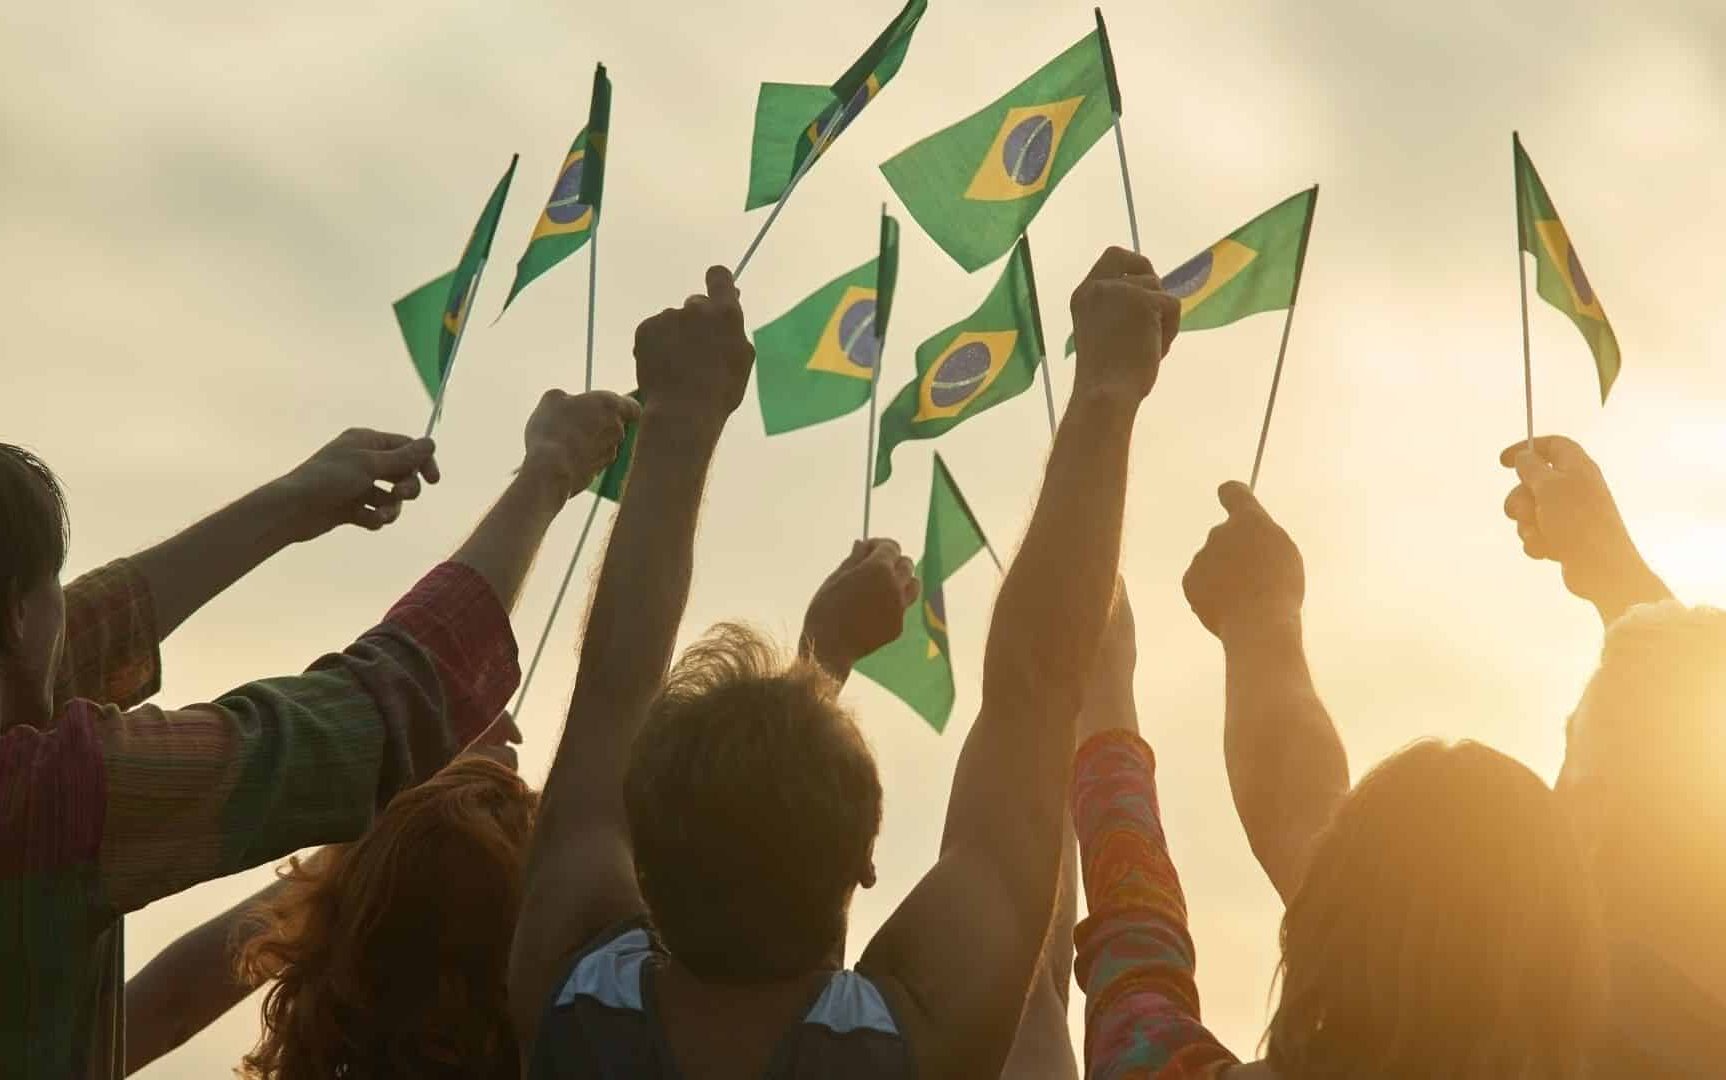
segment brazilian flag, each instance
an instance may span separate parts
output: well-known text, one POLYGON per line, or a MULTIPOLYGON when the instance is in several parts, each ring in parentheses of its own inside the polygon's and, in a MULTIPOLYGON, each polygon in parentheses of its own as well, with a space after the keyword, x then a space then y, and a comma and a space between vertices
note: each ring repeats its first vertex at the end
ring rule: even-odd
POLYGON ((1534 255, 1537 266, 1537 291, 1542 298, 1570 318, 1589 345, 1595 359, 1603 404, 1622 366, 1618 342, 1600 302, 1587 277, 1568 234, 1536 170, 1517 136, 1513 134, 1514 165, 1520 250, 1534 255))
POLYGON ((442 275, 394 303, 395 316, 414 365, 429 395, 435 400, 452 363, 456 342, 469 314, 480 271, 487 258, 519 156, 513 156, 510 165, 495 187, 476 224, 455 269, 442 275))
POLYGON ((767 434, 774 435, 834 419, 867 403, 883 348, 898 259, 898 222, 883 213, 878 257, 833 280, 777 320, 755 331, 760 406, 767 434))
POLYGON ((924 555, 915 572, 923 586, 918 602, 907 610, 899 638, 856 664, 855 669, 906 702, 938 732, 943 731, 950 717, 955 695, 943 586, 969 559, 989 546, 981 528, 940 456, 936 453, 926 530, 924 555))
POLYGON ((759 91, 752 144, 750 177, 745 210, 750 210, 779 201, 792 179, 812 153, 824 153, 899 70, 904 61, 912 35, 927 9, 927 0, 910 0, 865 52, 832 86, 773 83, 763 83, 759 91))
MULTIPOLYGON (((1319 192, 1316 185, 1277 204, 1162 277, 1163 289, 1181 301, 1181 332, 1219 328, 1257 313, 1288 309, 1295 302, 1319 192)), ((1074 352, 1074 340, 1069 336, 1065 352, 1074 352)))
POLYGON ((1028 243, 1020 239, 998 283, 975 313, 924 342, 916 352, 917 376, 894 397, 882 414, 874 483, 878 486, 891 477, 891 451, 904 440, 934 438, 970 417, 1016 395, 1031 386, 1044 351, 1028 243))
POLYGON ((880 166, 887 179, 923 230, 967 271, 975 271, 1005 254, 1031 223, 1055 186, 1112 125, 1114 112, 1102 34, 1094 31, 987 108, 911 146, 880 166))
POLYGON ((600 212, 609 126, 611 86, 603 64, 596 68, 587 126, 578 133, 563 162, 551 194, 517 266, 515 278, 504 308, 532 281, 581 248, 595 232, 600 212))

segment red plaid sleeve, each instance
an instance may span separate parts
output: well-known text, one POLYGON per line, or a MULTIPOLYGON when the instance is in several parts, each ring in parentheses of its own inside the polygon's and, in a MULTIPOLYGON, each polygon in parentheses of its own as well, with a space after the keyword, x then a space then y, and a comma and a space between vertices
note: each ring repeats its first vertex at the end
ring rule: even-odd
POLYGON ((153 601, 145 579, 125 560, 118 560, 78 578, 65 589, 65 634, 60 666, 56 676, 55 701, 57 708, 76 697, 128 708, 143 702, 160 688, 159 639, 155 624, 153 601))

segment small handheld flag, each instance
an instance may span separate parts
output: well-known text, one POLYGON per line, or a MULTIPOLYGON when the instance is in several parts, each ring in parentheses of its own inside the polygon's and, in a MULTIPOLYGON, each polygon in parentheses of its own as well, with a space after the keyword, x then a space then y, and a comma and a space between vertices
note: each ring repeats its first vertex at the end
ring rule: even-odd
POLYGON ((1513 155, 1517 216, 1528 438, 1533 440, 1532 382, 1525 264, 1520 254, 1525 252, 1535 257, 1537 272, 1537 292, 1546 302, 1568 316, 1579 330, 1594 356, 1603 404, 1622 366, 1617 338, 1542 181, 1517 134, 1513 133, 1513 155))
POLYGON ((968 271, 976 271, 1012 249, 1056 186, 1111 125, 1113 109, 1100 33, 1092 32, 985 109, 917 143, 885 162, 880 168, 909 211, 935 242, 968 271))
POLYGON ((913 33, 927 9, 927 0, 910 0, 857 61, 831 86, 773 83, 762 83, 758 98, 751 151, 751 164, 746 211, 772 204, 785 196, 793 178, 809 159, 822 155, 898 72, 905 59, 913 33))
MULTIPOLYGON (((882 288, 882 299, 873 329, 875 334, 875 351, 878 358, 884 355, 885 334, 897 277, 899 231, 897 221, 887 214, 887 208, 884 202, 882 206, 879 244, 882 288)), ((875 437, 880 377, 880 366, 878 361, 871 373, 869 392, 869 414, 866 429, 865 475, 863 520, 861 537, 865 541, 869 540, 873 485, 871 479, 875 449, 875 437)))
POLYGON ((739 279, 801 179, 902 66, 912 35, 927 8, 927 0, 910 0, 863 54, 836 82, 826 88, 787 84, 763 84, 758 101, 746 210, 771 203, 774 207, 732 272, 739 279))
POLYGON ((1121 171, 1132 249, 1136 253, 1141 251, 1138 225, 1121 120, 1123 107, 1117 71, 1104 18, 1100 7, 1094 9, 1098 35, 1104 62, 1113 120, 1113 125, 1121 171))
POLYGON ((948 639, 948 616, 944 599, 943 585, 979 551, 987 551, 999 570, 1002 565, 942 459, 935 455, 923 558, 915 571, 923 586, 919 600, 907 610, 899 638, 856 664, 856 670, 906 702, 939 734, 950 718, 955 692, 948 639))
POLYGON ((917 376, 898 393, 882 415, 879 432, 880 444, 875 457, 874 483, 879 486, 891 476, 891 452, 902 441, 937 437, 965 420, 1025 391, 1035 379, 1041 333, 1036 324, 1028 246, 1021 241, 1014 249, 996 286, 973 315, 928 339, 916 351, 917 376))
POLYGON ((784 315, 755 331, 758 398, 767 435, 780 434, 840 417, 866 404, 878 365, 897 262, 896 226, 892 239, 885 235, 877 257, 829 282, 784 315))
POLYGON ((528 284, 574 253, 595 236, 600 215, 609 128, 611 88, 603 63, 596 69, 587 125, 578 133, 564 159, 550 195, 517 266, 505 309, 528 284))
POLYGON ((398 300, 394 306, 396 318, 418 374, 433 399, 433 410, 425 433, 429 437, 441 413, 443 400, 461 341, 518 159, 516 154, 494 188, 471 233, 455 269, 398 300), (433 305, 441 293, 442 301, 433 305))

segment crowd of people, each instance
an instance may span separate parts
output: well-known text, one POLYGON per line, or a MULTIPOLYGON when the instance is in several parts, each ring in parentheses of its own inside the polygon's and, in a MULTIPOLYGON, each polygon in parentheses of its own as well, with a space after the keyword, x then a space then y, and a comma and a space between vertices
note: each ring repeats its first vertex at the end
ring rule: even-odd
POLYGON ((1504 452, 1518 479, 1504 506, 1529 556, 1553 561, 1608 628, 1599 667, 1568 724, 1568 756, 1555 790, 1516 760, 1476 743, 1416 742, 1355 780, 1303 654, 1304 573, 1298 547, 1243 484, 1222 486, 1223 512, 1183 580, 1188 601, 1226 654, 1225 754, 1234 801, 1253 850, 1286 905, 1275 1010, 1261 1047, 1226 1047, 1202 1025, 1184 895, 1159 822, 1153 751, 1137 727, 1134 615, 1118 567, 1134 420, 1178 331, 1180 309, 1143 257, 1111 248, 1073 293, 1077 373, 1031 520, 994 603, 976 718, 956 766, 937 861, 847 968, 847 921, 854 890, 872 887, 883 789, 858 719, 839 697, 853 663, 894 640, 920 586, 893 540, 860 541, 815 592, 791 656, 741 624, 720 624, 677 657, 706 472, 749 380, 754 356, 731 274, 710 269, 704 292, 641 323, 634 344, 641 398, 548 391, 526 424, 523 462, 466 542, 342 651, 181 710, 156 707, 159 643, 202 605, 283 547, 349 524, 382 529, 439 474, 430 441, 353 430, 292 471, 160 545, 60 586, 69 526, 55 475, 28 451, 0 443, 0 1076, 119 1077, 148 1065, 264 985, 261 1040, 237 1067, 247 1077, 781 1080, 892 1078, 1453 1078, 1705 1077, 1726 1074, 1726 612, 1681 606, 1636 551, 1597 465, 1570 440, 1541 438, 1504 452), (628 424, 638 424, 632 469, 589 605, 567 722, 542 791, 516 777, 507 702, 520 677, 509 613, 549 524, 614 459, 628 424), (194 884, 310 849, 262 893, 185 936, 123 980, 123 915, 194 884), (1075 973, 1086 1002, 1082 1066, 1067 1036, 1067 991, 1075 973))

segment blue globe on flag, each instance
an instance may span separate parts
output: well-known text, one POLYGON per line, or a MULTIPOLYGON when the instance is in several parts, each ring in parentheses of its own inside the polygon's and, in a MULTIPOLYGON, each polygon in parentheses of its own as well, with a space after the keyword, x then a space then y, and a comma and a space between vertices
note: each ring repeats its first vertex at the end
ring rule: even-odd
POLYGON ((1050 163, 1054 140, 1054 126, 1049 117, 1039 114, 1021 120, 1007 135, 1002 144, 1002 166, 1013 182, 1023 186, 1035 184, 1045 173, 1050 163))
POLYGON ((849 360, 860 367, 873 370, 879 359, 880 344, 875 331, 876 300, 872 298, 862 298, 853 302, 840 316, 838 331, 840 345, 849 360))
POLYGON ((929 387, 929 399, 935 406, 945 409, 960 405, 979 392, 990 374, 992 357, 988 345, 973 341, 951 352, 939 361, 929 387))
POLYGON ((1170 273, 1162 279, 1163 290, 1178 299, 1183 299, 1198 292, 1210 278, 1214 264, 1214 254, 1211 249, 1207 249, 1170 273))
POLYGON ((579 201, 585 159, 583 156, 570 163, 559 177, 545 211, 547 217, 557 225, 570 225, 581 219, 588 211, 588 207, 579 201))

